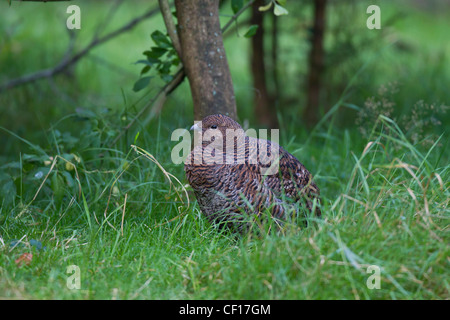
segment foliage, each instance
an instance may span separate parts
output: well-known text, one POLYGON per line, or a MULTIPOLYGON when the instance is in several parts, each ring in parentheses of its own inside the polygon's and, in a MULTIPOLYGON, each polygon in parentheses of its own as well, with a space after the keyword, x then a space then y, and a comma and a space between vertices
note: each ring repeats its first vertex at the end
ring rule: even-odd
MULTIPOLYGON (((146 60, 140 60, 135 63, 138 64, 145 64, 141 71, 141 76, 147 73, 153 69, 164 82, 169 82, 173 79, 173 75, 171 73, 172 67, 180 65, 180 60, 168 36, 163 34, 161 31, 157 30, 150 35, 155 45, 142 53, 146 56, 146 60)), ((134 85, 133 90, 136 92, 141 90, 148 86, 152 77, 153 76, 146 76, 140 78, 134 85)))
POLYGON ((271 1, 267 4, 263 6, 259 7, 260 12, 261 11, 265 11, 269 10, 272 6, 273 4, 273 13, 277 16, 284 15, 288 14, 288 12, 286 8, 285 9, 286 1, 286 0, 281 1, 279 0, 269 0, 271 1))

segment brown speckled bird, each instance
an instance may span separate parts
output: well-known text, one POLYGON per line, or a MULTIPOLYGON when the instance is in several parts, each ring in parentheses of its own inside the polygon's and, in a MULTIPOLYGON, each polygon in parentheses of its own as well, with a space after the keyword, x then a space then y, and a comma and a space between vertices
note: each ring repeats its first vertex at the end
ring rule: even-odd
POLYGON ((191 128, 201 133, 199 142, 185 160, 185 169, 187 180, 192 187, 202 212, 206 215, 209 221, 215 224, 224 224, 234 230, 241 232, 250 226, 252 216, 258 216, 266 210, 274 217, 281 221, 306 208, 310 213, 315 207, 315 214, 320 216, 319 201, 319 189, 313 181, 310 173, 295 157, 273 142, 247 136, 241 126, 236 121, 226 116, 217 114, 208 116, 191 128))

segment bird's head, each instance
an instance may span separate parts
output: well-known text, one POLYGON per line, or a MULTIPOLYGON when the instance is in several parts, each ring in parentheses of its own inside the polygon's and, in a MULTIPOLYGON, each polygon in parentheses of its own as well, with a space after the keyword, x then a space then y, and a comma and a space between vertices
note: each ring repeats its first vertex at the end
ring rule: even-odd
POLYGON ((229 117, 221 114, 215 114, 213 115, 209 115, 202 119, 202 121, 196 123, 191 129, 192 130, 202 131, 203 134, 208 130, 220 130, 225 137, 227 129, 237 130, 243 128, 236 121, 229 117))
POLYGON ((246 136, 241 126, 236 121, 229 117, 221 114, 215 114, 204 117, 202 121, 198 122, 191 127, 191 130, 197 131, 201 133, 202 143, 204 146, 209 144, 212 141, 220 141, 221 137, 223 140, 223 146, 225 146, 227 134, 231 136, 229 137, 246 136), (220 140, 216 140, 218 136, 220 140))

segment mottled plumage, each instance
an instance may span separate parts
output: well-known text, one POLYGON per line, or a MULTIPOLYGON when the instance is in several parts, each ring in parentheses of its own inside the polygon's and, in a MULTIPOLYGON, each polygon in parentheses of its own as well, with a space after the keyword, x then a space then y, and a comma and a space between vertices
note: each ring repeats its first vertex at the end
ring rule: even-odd
MULTIPOLYGON (((222 115, 212 115, 204 118, 200 123, 192 127, 201 132, 205 136, 200 144, 194 148, 185 161, 185 169, 187 180, 192 187, 202 211, 212 223, 223 223, 236 230, 242 230, 250 221, 248 217, 263 212, 267 208, 274 218, 285 219, 302 207, 312 211, 314 199, 319 197, 319 189, 313 181, 310 173, 295 157, 276 144, 270 141, 246 136, 241 126, 229 117, 222 115), (265 174, 271 163, 275 167, 274 174, 265 174), (227 133, 231 144, 226 149, 227 133), (234 132, 235 136, 229 135, 234 132)), ((315 214, 320 215, 320 209, 316 205, 315 214)))

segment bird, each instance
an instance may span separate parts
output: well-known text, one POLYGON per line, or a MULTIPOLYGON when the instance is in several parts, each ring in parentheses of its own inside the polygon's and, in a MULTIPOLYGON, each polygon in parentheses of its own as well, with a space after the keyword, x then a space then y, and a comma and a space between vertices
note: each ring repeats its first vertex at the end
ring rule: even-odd
POLYGON ((313 179, 311 174, 299 160, 276 143, 269 140, 255 138, 246 134, 240 124, 228 116, 221 114, 214 114, 206 116, 190 128, 194 131, 194 147, 185 159, 184 168, 187 180, 193 191, 202 212, 212 224, 226 227, 239 233, 249 230, 257 217, 263 217, 267 212, 280 223, 301 212, 311 212, 317 216, 321 216, 320 205, 320 191, 313 179))

